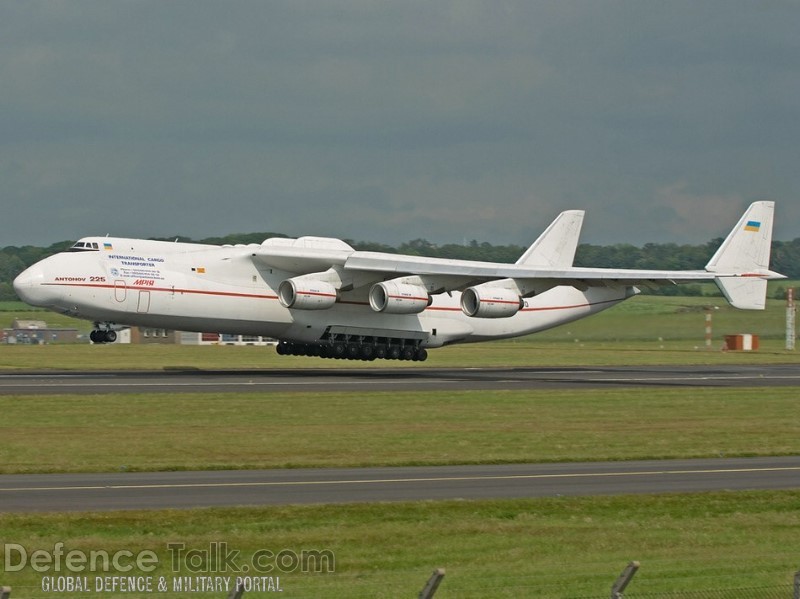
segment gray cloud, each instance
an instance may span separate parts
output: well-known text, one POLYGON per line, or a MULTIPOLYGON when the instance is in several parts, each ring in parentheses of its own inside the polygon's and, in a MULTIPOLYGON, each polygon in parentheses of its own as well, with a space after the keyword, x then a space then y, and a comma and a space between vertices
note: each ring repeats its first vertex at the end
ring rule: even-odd
POLYGON ((594 242, 703 241, 725 234, 749 201, 768 198, 779 201, 778 239, 800 237, 798 142, 800 138, 800 46, 795 32, 800 10, 795 2, 587 0, 583 1, 334 2, 86 1, 0 3, 0 183, 6 222, 22 224, 6 228, 0 245, 50 242, 94 233, 139 236, 182 234, 195 236, 267 230, 397 242, 422 236, 439 243, 475 239, 502 243, 526 243, 562 209, 586 208, 585 240, 594 242))

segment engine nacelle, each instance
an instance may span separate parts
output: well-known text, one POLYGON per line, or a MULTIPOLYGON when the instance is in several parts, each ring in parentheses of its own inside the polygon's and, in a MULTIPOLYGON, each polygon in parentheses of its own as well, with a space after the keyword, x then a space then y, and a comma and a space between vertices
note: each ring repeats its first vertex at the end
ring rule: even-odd
POLYGON ((336 287, 329 283, 312 279, 307 279, 297 278, 284 280, 279 286, 278 293, 280 303, 287 308, 306 310, 319 310, 331 308, 335 304, 337 297, 336 287))
POLYGON ((499 287, 493 287, 489 285, 480 285, 466 289, 461 296, 461 307, 463 312, 470 317, 485 318, 501 318, 510 317, 517 313, 524 305, 524 301, 516 291, 499 287))
POLYGON ((424 286, 394 281, 387 281, 373 285, 369 293, 369 304, 374 311, 392 314, 412 314, 421 312, 430 305, 432 300, 427 290, 424 286))

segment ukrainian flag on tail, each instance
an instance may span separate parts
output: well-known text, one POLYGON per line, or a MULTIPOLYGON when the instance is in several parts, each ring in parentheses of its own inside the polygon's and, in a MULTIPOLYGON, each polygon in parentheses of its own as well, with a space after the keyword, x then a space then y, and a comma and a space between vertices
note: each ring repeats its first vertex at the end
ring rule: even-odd
POLYGON ((759 232, 761 226, 761 222, 757 221, 749 220, 751 221, 747 221, 745 227, 744 226, 745 231, 754 232, 759 232))

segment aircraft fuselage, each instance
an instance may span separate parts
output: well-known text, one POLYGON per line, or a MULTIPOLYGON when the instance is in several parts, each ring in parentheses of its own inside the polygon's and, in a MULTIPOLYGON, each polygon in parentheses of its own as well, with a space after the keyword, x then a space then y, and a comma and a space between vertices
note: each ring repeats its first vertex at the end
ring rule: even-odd
POLYGON ((461 309, 459 291, 431 295, 431 304, 418 314, 385 314, 372 310, 365 289, 342 293, 331 308, 323 310, 286 309, 279 300, 278 286, 295 273, 264 266, 253 260, 253 246, 215 246, 117 238, 87 238, 85 242, 97 244, 100 249, 58 253, 31 267, 15 281, 16 290, 26 302, 78 318, 101 323, 180 330, 266 336, 301 343, 315 343, 325 338, 326 332, 348 329, 378 336, 414 339, 421 347, 438 347, 447 344, 513 337, 544 330, 606 309, 635 294, 633 287, 595 287, 582 291, 570 286, 559 286, 524 300, 524 304, 516 315, 501 319, 469 318, 461 309))

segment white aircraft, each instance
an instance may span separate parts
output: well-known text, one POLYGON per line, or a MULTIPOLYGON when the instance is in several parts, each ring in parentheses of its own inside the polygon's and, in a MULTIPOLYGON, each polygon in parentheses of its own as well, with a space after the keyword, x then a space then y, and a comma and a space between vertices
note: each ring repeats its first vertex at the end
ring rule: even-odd
POLYGON ((66 251, 44 259, 21 273, 14 281, 14 290, 25 302, 96 323, 90 339, 96 343, 113 342, 119 329, 130 326, 268 336, 280 340, 277 353, 371 360, 377 358, 424 360, 428 349, 451 344, 515 337, 541 331, 602 311, 640 292, 637 287, 714 280, 732 305, 744 309, 764 309, 767 280, 785 277, 769 269, 774 202, 753 202, 703 271, 682 271, 581 268, 572 266, 584 214, 583 210, 562 212, 514 265, 357 251, 341 240, 316 237, 293 239, 269 238, 259 245, 218 246, 108 237, 85 237, 66 251))

